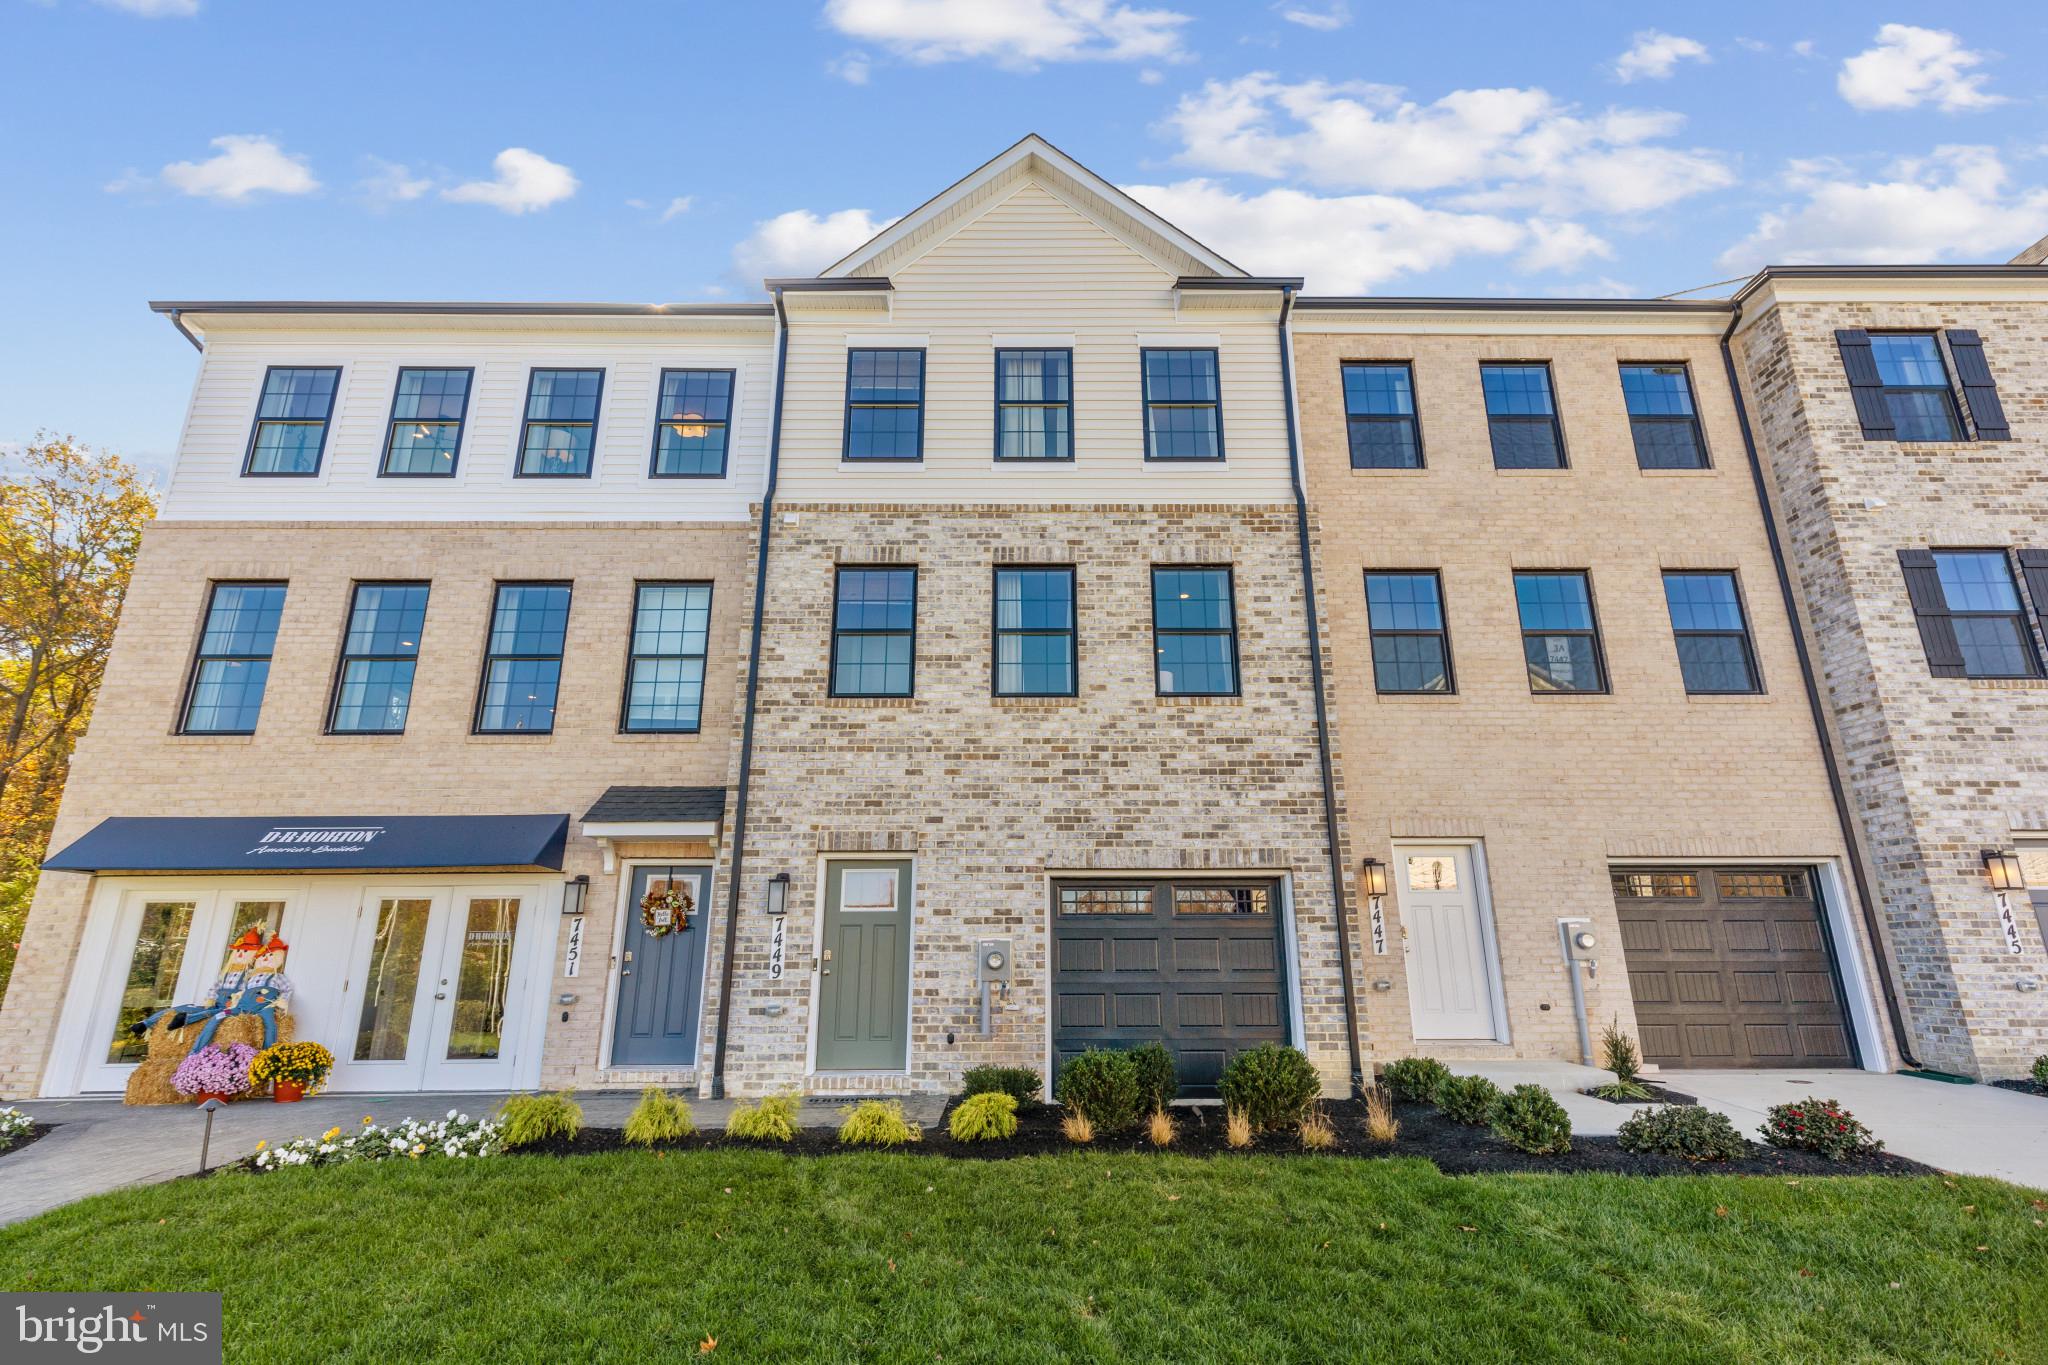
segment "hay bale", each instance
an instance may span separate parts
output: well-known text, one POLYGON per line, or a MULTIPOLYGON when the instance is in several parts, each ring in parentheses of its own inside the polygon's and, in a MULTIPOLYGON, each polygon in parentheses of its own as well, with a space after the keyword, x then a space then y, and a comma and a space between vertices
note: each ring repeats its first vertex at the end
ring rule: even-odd
POLYGON ((168 1016, 152 1025, 147 1035, 147 1055, 152 1060, 170 1058, 174 1065, 188 1054, 201 1029, 198 1023, 188 1024, 183 1029, 171 1030, 168 1016))
POLYGON ((124 1104, 131 1105, 189 1104, 189 1098, 178 1093, 172 1086, 172 1077, 183 1058, 181 1053, 178 1057, 153 1056, 139 1064, 128 1080, 124 1093, 124 1104))
MULTIPOLYGON (((213 1038, 214 1045, 224 1049, 238 1042, 245 1043, 260 1051, 264 1046, 262 1018, 254 1015, 239 1015, 225 1019, 213 1038)), ((277 1026, 277 1041, 281 1043, 294 1040, 295 1032, 290 1010, 280 1009, 274 1012, 277 1026)))

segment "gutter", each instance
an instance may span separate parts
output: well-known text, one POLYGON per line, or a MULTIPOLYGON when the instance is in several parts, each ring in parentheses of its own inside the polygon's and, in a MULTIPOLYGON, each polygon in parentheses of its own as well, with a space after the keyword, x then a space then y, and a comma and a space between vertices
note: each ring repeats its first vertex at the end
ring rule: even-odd
POLYGON ((1307 633, 1315 707, 1324 814, 1332 880, 1332 907, 1338 940, 1340 976, 1350 1069, 1351 1097, 1363 1094, 1365 1080, 1354 982, 1345 884, 1319 624, 1319 609, 1312 555, 1309 514, 1296 421, 1289 324, 1295 285, 1281 285, 1281 310, 1277 329, 1291 478, 1295 506, 1298 546, 1304 587, 1307 633))
POLYGON ((1818 740, 1837 818, 1844 837, 1846 854, 1872 953, 1881 992, 1900 1061, 1912 1069, 1926 1069, 1915 1055, 1897 993, 1867 869, 1860 848, 1839 760, 1829 733, 1826 715, 1776 521, 1768 494, 1768 484, 1753 434, 1730 342, 1742 318, 1742 305, 1738 294, 1728 325, 1719 339, 1721 353, 1781 595, 1788 618, 1804 690, 1818 740))
POLYGON ((765 603, 775 495, 778 481, 789 329, 780 288, 771 294, 777 323, 776 375, 767 476, 763 500, 751 622, 750 651, 732 839, 732 851, 713 1064, 707 1092, 700 1085, 700 1098, 720 1099, 725 1097, 724 1075, 735 968, 737 929, 741 909, 747 820, 759 680, 761 668, 765 603))
POLYGON ((174 306, 163 310, 176 328, 194 348, 203 354, 205 349, 203 342, 183 320, 183 309, 174 306))

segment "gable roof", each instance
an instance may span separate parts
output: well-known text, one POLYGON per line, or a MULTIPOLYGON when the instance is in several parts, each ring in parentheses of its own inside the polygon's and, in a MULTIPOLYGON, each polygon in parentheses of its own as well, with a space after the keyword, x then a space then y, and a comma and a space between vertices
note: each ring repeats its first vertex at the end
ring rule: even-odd
POLYGON ((1149 209, 1036 134, 1029 134, 820 272, 819 279, 884 277, 907 259, 920 254, 958 222, 972 214, 1013 181, 1027 175, 1043 179, 1080 208, 1100 218, 1110 228, 1135 240, 1186 275, 1243 277, 1246 271, 1149 209))

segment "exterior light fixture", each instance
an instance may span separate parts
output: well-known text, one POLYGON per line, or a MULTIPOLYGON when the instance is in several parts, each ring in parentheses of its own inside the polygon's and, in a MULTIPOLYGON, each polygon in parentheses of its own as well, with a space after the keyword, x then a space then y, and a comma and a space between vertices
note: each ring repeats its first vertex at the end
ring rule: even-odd
POLYGON ((787 913, 787 904, 791 878, 787 872, 779 872, 768 881, 767 914, 772 917, 784 917, 787 913))
POLYGON ((1982 860, 1993 889, 2002 892, 2024 890, 2026 885, 2024 873, 2020 859, 2016 852, 2003 850, 1986 850, 1982 856, 1982 860))
POLYGON ((580 874, 565 883, 563 913, 567 916, 582 916, 585 912, 585 901, 591 880, 587 874, 580 874))
POLYGON ((1375 858, 1364 858, 1362 865, 1363 883, 1366 894, 1371 897, 1384 897, 1387 893, 1387 865, 1375 858))

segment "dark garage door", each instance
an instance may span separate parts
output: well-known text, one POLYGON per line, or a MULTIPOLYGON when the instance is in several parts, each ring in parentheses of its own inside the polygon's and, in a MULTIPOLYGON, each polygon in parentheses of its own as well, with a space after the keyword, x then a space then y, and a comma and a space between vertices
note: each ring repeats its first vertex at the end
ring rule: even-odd
POLYGON ((1160 1040, 1176 1055, 1183 1095, 1213 1095, 1223 1066, 1233 1053, 1265 1042, 1287 1042, 1285 979, 1279 945, 1279 891, 1272 882, 1057 882, 1053 900, 1054 1061, 1056 1070, 1065 1060, 1091 1047, 1129 1047, 1160 1040))
POLYGON ((1804 869, 1618 870, 1613 877, 1622 940, 1644 1060, 1668 1067, 1849 1066, 1855 1064, 1810 875, 1804 869))

